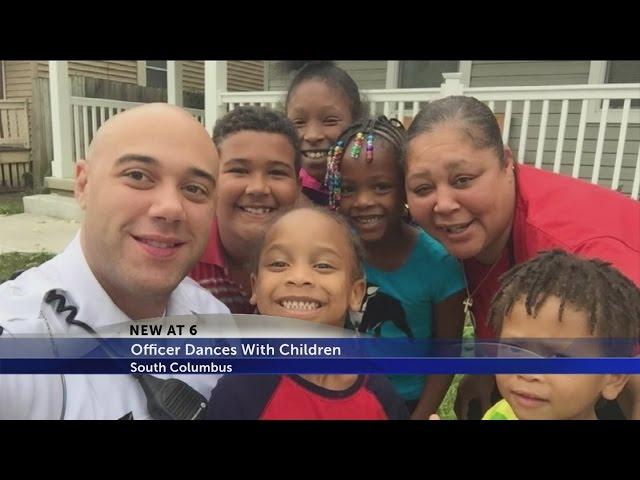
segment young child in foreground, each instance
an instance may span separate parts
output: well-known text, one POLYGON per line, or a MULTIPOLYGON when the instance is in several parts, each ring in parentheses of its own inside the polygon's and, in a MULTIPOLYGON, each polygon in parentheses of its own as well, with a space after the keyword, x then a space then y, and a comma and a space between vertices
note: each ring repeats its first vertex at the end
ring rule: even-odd
MULTIPOLYGON (((268 229, 252 277, 252 301, 261 314, 300 319, 342 328, 349 311, 359 309, 365 290, 365 283, 358 243, 345 221, 336 215, 318 207, 297 209, 284 214, 268 229)), ((243 375, 223 377, 212 392, 207 415, 207 419, 298 419, 302 420, 339 419, 408 419, 408 414, 403 399, 397 394, 385 376, 330 374, 305 374, 301 375, 243 375)))
MULTIPOLYGON (((581 339, 637 339, 640 332, 640 289, 609 264, 597 259, 582 259, 558 250, 543 253, 533 259, 514 268, 503 277, 501 287, 493 300, 489 316, 491 324, 505 342, 518 344, 518 339, 536 339, 534 349, 530 340, 526 344, 526 348, 546 357, 561 356, 589 357, 606 356, 603 344, 608 343, 624 347, 616 356, 631 355, 634 342, 627 342, 623 345, 612 342, 588 342, 580 343, 581 339)), ((503 398, 485 414, 484 419, 516 419, 577 420, 597 419, 595 407, 600 399, 615 400, 627 382, 630 375, 616 374, 496 374, 497 386, 503 398)))

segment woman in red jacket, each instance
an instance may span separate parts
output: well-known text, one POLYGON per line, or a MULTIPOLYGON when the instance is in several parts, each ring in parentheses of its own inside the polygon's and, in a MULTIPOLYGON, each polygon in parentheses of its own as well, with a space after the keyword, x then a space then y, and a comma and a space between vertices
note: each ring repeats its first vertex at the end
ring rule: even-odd
MULTIPOLYGON (((431 102, 415 118, 409 130, 409 144, 406 173, 407 196, 412 216, 426 231, 442 243, 449 252, 463 262, 467 283, 467 308, 473 312, 476 339, 496 338, 487 321, 487 314, 491 300, 498 288, 498 278, 511 267, 535 256, 539 252, 556 248, 589 258, 597 257, 608 261, 636 284, 640 286, 640 203, 621 194, 583 181, 516 163, 509 147, 503 144, 500 129, 492 111, 483 103, 472 97, 454 96, 431 102)), ((456 400, 458 417, 466 418, 470 401, 475 398, 480 401, 482 412, 490 405, 494 377, 475 377, 462 379, 456 400)), ((629 395, 620 401, 628 417, 640 418, 640 380, 634 379, 630 384, 629 395)))

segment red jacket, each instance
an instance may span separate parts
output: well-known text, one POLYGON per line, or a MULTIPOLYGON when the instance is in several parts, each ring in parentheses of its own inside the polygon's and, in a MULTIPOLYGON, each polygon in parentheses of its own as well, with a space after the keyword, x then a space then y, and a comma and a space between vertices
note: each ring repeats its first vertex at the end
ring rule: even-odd
MULTIPOLYGON (((563 175, 556 174, 525 165, 516 165, 516 183, 517 187, 515 215, 512 229, 513 259, 517 265, 532 258, 542 251, 557 248, 588 258, 597 257, 609 262, 640 287, 640 203, 620 193, 563 175)), ((474 292, 481 281, 480 288, 473 295, 473 309, 476 320, 476 337, 481 338, 494 338, 495 334, 486 323, 491 300, 499 286, 498 278, 511 267, 510 248, 506 248, 499 262, 486 279, 482 281, 490 267, 481 264, 474 259, 465 260, 464 264, 470 291, 474 292)))

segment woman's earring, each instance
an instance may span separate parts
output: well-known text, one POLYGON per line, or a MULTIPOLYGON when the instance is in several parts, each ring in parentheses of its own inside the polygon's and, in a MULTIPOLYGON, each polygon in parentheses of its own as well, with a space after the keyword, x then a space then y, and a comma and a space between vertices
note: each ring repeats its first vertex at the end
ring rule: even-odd
POLYGON ((405 203, 403 208, 403 212, 402 216, 405 218, 411 218, 410 213, 409 207, 407 203, 405 203))

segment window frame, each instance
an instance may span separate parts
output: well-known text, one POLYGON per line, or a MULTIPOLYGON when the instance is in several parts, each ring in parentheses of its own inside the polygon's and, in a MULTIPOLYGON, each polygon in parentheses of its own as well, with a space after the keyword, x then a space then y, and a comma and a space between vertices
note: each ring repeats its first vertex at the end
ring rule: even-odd
MULTIPOLYGON (((387 61, 387 68, 385 86, 386 89, 399 89, 400 71, 400 63, 403 61, 387 61)), ((470 87, 471 71, 472 61, 464 61, 460 60, 458 63, 458 72, 462 72, 462 81, 466 87, 470 87)))
POLYGON ((0 60, 0 100, 5 100, 6 98, 6 79, 5 62, 2 60, 0 60))
MULTIPOLYGON (((588 84, 600 84, 605 85, 606 75, 609 61, 590 61, 589 75, 588 80, 588 84)), ((587 120, 588 123, 600 123, 601 114, 602 112, 601 101, 595 100, 589 101, 587 120)), ((622 121, 622 116, 623 108, 610 108, 607 114, 607 124, 620 124, 622 121)), ((640 123, 640 107, 630 107, 628 123, 640 123)))
MULTIPOLYGON (((147 81, 147 70, 152 70, 164 72, 166 76, 167 86, 164 87, 165 90, 168 89, 168 67, 163 69, 163 68, 148 65, 147 60, 143 60, 141 61, 137 61, 137 81, 138 85, 143 86, 148 86, 147 81)), ((163 88, 161 87, 152 87, 155 88, 163 88)))

